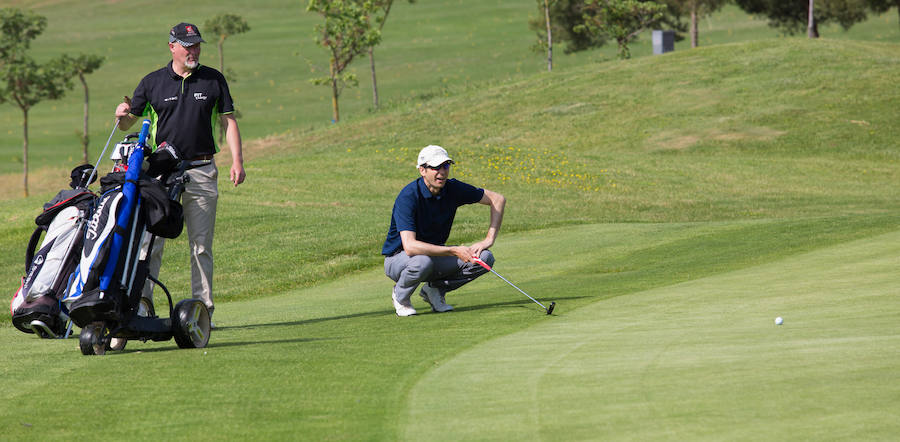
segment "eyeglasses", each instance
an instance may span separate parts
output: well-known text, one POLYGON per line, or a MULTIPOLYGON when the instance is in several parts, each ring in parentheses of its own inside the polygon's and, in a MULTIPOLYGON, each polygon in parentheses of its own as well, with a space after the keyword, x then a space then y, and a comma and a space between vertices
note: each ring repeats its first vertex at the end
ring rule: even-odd
POLYGON ((436 170, 445 169, 449 170, 451 163, 449 162, 445 162, 440 165, 436 166, 424 165, 423 167, 433 170, 436 170))

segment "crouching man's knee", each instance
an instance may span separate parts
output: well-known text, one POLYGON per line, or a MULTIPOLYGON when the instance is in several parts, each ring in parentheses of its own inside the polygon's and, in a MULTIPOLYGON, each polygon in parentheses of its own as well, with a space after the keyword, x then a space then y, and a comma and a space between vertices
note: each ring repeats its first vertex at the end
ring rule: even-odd
POLYGON ((495 260, 494 256, 490 250, 483 250, 480 255, 479 258, 483 261, 489 266, 493 267, 495 260))

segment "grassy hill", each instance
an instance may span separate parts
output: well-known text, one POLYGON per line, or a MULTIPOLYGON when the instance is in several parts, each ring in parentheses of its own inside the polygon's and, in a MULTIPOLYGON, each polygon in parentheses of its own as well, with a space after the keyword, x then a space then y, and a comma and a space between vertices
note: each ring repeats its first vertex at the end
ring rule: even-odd
MULTIPOLYGON (((413 159, 420 146, 436 142, 448 147, 458 162, 454 176, 506 194, 512 202, 503 230, 510 232, 577 223, 618 222, 668 222, 893 214, 896 209, 897 150, 893 140, 892 108, 898 96, 890 82, 897 69, 896 45, 827 40, 811 41, 796 39, 716 46, 657 57, 590 65, 553 75, 543 75, 419 103, 366 119, 299 135, 286 135, 248 144, 248 182, 235 190, 223 185, 217 240, 220 269, 216 280, 220 300, 259 295, 305 285, 349 271, 377 265, 391 205, 397 189, 414 177, 413 159)), ((19 250, 39 202, 2 201, 7 220, 3 236, 9 250, 19 250)), ((454 231, 454 241, 470 240, 483 229, 483 214, 463 215, 454 231)), ((182 283, 187 277, 179 246, 169 247, 171 277, 182 283)), ((3 256, 3 271, 14 281, 22 260, 15 254, 3 256)))

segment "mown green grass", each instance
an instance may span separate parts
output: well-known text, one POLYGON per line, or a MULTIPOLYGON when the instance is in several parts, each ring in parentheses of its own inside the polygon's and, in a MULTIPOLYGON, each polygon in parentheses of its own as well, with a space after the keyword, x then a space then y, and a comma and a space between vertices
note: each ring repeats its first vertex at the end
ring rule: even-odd
MULTIPOLYGON (((216 313, 222 326, 207 349, 181 352, 171 343, 129 343, 126 351, 101 358, 80 357, 74 341, 25 340, 13 328, 0 328, 6 347, 3 363, 13 381, 2 384, 4 396, 25 406, 3 410, 4 433, 16 438, 39 434, 53 439, 91 436, 101 427, 103 439, 185 438, 199 419, 209 424, 202 438, 401 439, 506 439, 513 433, 519 438, 627 438, 639 433, 649 438, 734 436, 749 439, 763 423, 822 419, 844 410, 839 399, 878 399, 853 411, 858 417, 894 410, 899 405, 871 390, 899 355, 886 351, 897 331, 885 325, 895 313, 885 302, 897 277, 889 271, 898 227, 889 221, 858 218, 837 220, 616 224, 566 227, 509 235, 496 247, 498 271, 534 296, 559 304, 553 318, 492 275, 448 296, 456 312, 401 319, 394 316, 384 294, 391 286, 378 269, 280 296, 225 304, 216 313), (62 396, 74 402, 108 404, 142 413, 99 412, 86 421, 81 407, 54 408, 62 396), (855 374, 856 393, 835 385, 835 392, 814 388, 853 367, 868 367, 867 372, 855 374), (778 315, 787 318, 784 327, 774 331, 771 320, 778 315), (854 237, 862 238, 849 246, 828 247, 854 237), (853 363, 829 363, 853 353, 853 363), (27 375, 36 366, 43 366, 44 376, 27 375), (96 372, 110 373, 107 381, 97 382, 96 372), (781 353, 786 371, 774 369, 781 353), (769 409, 770 398, 788 402, 769 409)), ((887 420, 865 427, 870 435, 885 434, 893 425, 887 420)), ((783 433, 802 437, 821 433, 804 425, 783 433)), ((863 425, 855 420, 832 422, 831 428, 863 425)))

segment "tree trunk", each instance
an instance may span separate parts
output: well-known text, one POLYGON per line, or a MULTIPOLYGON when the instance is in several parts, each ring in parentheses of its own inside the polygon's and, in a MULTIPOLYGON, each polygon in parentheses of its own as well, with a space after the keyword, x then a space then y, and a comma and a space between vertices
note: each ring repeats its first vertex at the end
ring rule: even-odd
POLYGON ((83 163, 88 163, 89 161, 88 155, 89 139, 89 90, 83 74, 78 74, 84 88, 84 110, 83 133, 82 137, 83 151, 83 163))
POLYGON ((372 81, 373 93, 373 105, 376 110, 379 106, 378 91, 377 84, 375 63, 374 56, 374 47, 369 47, 368 52, 370 63, 372 81))
POLYGON ((29 196, 28 187, 28 111, 25 109, 23 109, 23 137, 24 141, 23 146, 23 182, 24 196, 27 197, 29 196))
POLYGON ((818 38, 819 36, 817 29, 817 25, 814 18, 814 0, 809 0, 808 15, 808 38, 818 38))
POLYGON ((332 122, 336 124, 339 120, 339 116, 338 95, 339 95, 337 73, 334 59, 332 59, 330 67, 331 77, 332 94, 333 116, 332 122))
POLYGON ((548 61, 548 72, 552 72, 552 40, 551 25, 549 11, 549 0, 544 0, 545 18, 547 34, 548 61))
POLYGON ((696 0, 691 2, 691 27, 690 31, 691 35, 691 47, 694 48, 698 47, 699 43, 698 42, 698 3, 696 0))

